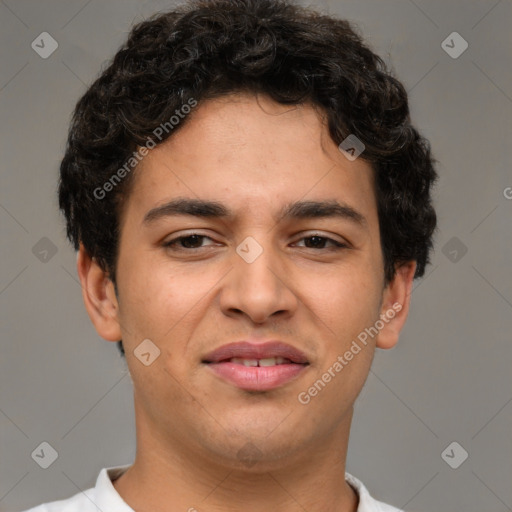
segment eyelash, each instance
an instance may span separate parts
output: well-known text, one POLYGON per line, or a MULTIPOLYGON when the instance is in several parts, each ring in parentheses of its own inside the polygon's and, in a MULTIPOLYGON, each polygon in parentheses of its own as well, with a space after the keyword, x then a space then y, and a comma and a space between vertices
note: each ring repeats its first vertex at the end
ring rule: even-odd
MULTIPOLYGON (((207 238, 213 240, 209 236, 198 233, 190 233, 192 234, 177 237, 162 244, 164 248, 167 248, 173 250, 189 252, 191 251, 194 252, 205 247, 185 248, 173 249, 181 240, 185 240, 194 237, 199 237, 202 239, 207 238)), ((330 248, 332 249, 325 248, 315 249, 317 250, 335 250, 348 249, 349 247, 348 245, 337 241, 331 238, 319 235, 312 235, 300 238, 299 240, 304 240, 314 238, 318 238, 332 243, 336 247, 330 248)), ((313 248, 306 248, 311 249, 316 250, 313 248)))

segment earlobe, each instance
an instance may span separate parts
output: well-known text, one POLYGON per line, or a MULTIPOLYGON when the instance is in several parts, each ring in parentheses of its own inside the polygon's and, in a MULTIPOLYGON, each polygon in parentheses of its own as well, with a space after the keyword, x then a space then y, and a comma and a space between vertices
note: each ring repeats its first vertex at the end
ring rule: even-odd
POLYGON ((389 349, 394 347, 398 341, 400 332, 405 324, 409 309, 413 281, 416 268, 416 262, 412 261, 401 264, 397 267, 395 275, 393 279, 386 287, 384 291, 380 319, 384 325, 379 331, 376 341, 376 347, 383 349, 389 349))
POLYGON ((113 284, 108 275, 87 252, 81 243, 77 258, 77 269, 82 288, 82 294, 85 306, 91 320, 100 336, 109 341, 119 341, 122 337, 119 320, 119 313, 118 304, 113 284))

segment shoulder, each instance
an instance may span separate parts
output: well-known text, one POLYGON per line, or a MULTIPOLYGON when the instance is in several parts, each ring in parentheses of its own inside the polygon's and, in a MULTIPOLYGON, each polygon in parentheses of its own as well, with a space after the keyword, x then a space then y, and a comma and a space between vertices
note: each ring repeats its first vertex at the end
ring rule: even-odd
POLYGON ((359 497, 359 504, 357 512, 404 512, 403 510, 382 502, 378 501, 371 496, 367 488, 360 480, 348 473, 345 473, 345 481, 350 484, 357 493, 359 497))
POLYGON ((78 493, 71 497, 66 499, 45 503, 29 509, 23 512, 97 512, 97 508, 94 504, 94 489, 92 488, 82 492, 78 493))
POLYGON ((114 466, 102 469, 97 478, 95 487, 77 493, 70 498, 51 502, 45 503, 22 512, 95 512, 111 510, 118 512, 133 512, 133 510, 124 502, 115 489, 112 482, 128 469, 130 465, 114 466))
POLYGON ((406 512, 402 509, 399 509, 395 507, 385 503, 377 501, 374 500, 376 505, 378 505, 379 509, 378 508, 379 512, 406 512))

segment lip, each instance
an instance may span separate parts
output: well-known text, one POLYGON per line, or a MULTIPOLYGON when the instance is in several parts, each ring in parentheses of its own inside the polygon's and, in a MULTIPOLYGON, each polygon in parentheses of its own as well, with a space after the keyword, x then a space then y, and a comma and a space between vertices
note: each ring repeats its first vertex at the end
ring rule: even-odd
POLYGON ((292 346, 278 341, 273 341, 254 343, 243 341, 225 345, 215 350, 204 357, 203 361, 217 376, 242 389, 252 391, 267 391, 282 386, 296 377, 306 369, 309 363, 304 353, 292 346), (282 357, 290 360, 291 362, 272 366, 264 366, 248 367, 242 364, 230 362, 230 358, 255 359, 265 359, 274 357, 282 357))
POLYGON ((236 342, 224 345, 204 356, 203 362, 210 363, 217 363, 231 358, 262 359, 276 357, 282 357, 290 360, 294 363, 301 364, 305 364, 309 363, 305 354, 291 345, 278 341, 271 341, 254 343, 247 341, 236 342))

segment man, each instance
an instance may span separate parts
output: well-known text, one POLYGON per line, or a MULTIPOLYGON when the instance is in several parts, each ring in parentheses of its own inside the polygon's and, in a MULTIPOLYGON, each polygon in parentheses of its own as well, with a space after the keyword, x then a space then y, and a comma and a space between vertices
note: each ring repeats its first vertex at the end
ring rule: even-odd
POLYGON ((66 217, 68 235, 78 252, 77 266, 86 309, 100 337, 120 344, 134 385, 137 449, 134 465, 103 468, 94 487, 69 499, 35 507, 32 511, 172 512, 177 511, 282 511, 389 512, 399 510, 373 499, 362 482, 344 470, 354 403, 368 375, 375 350, 394 347, 407 317, 413 278, 422 276, 429 259, 436 219, 429 192, 436 178, 428 142, 411 126, 405 90, 347 23, 277 0, 201 0, 138 24, 109 66, 78 102, 61 168, 59 203, 66 217))

